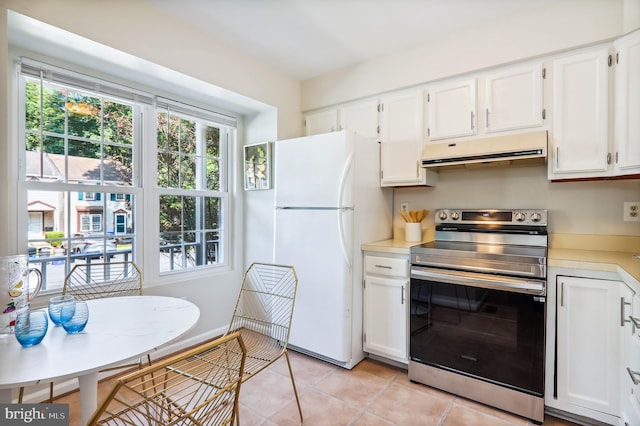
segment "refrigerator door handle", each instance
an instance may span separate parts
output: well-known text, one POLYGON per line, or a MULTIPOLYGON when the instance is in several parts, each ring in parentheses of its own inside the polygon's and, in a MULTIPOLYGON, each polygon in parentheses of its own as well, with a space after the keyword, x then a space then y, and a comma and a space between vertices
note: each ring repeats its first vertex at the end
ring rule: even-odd
POLYGON ((345 162, 340 181, 338 192, 338 206, 340 207, 338 224, 339 222, 339 236, 343 255, 348 269, 351 269, 352 264, 351 260, 350 251, 347 246, 347 243, 344 226, 344 218, 343 216, 346 210, 343 200, 349 175, 353 164, 353 153, 350 153, 345 162))
POLYGON ((351 169, 353 164, 353 152, 347 158, 341 175, 340 182, 338 190, 338 202, 337 204, 339 208, 345 208, 344 204, 343 199, 351 169))
POLYGON ((344 227, 344 222, 343 215, 350 210, 345 209, 341 209, 338 211, 339 217, 338 221, 339 225, 339 236, 342 252, 348 269, 351 269, 352 264, 349 251, 347 247, 346 237, 344 227))

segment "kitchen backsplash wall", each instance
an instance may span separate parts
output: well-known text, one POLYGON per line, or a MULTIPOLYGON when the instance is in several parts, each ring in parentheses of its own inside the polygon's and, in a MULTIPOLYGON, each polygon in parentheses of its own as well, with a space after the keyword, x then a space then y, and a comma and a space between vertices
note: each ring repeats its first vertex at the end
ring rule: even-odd
POLYGON ((528 167, 495 168, 481 169, 459 169, 441 170, 436 187, 426 188, 395 188, 394 193, 394 238, 404 238, 404 222, 399 214, 400 203, 408 202, 410 210, 427 209, 431 211, 423 223, 424 234, 427 239, 433 230, 434 209, 442 208, 544 208, 549 210, 549 232, 569 234, 630 235, 640 236, 640 222, 623 222, 623 201, 640 201, 640 180, 630 180, 579 182, 551 182, 547 180, 547 166, 528 167))

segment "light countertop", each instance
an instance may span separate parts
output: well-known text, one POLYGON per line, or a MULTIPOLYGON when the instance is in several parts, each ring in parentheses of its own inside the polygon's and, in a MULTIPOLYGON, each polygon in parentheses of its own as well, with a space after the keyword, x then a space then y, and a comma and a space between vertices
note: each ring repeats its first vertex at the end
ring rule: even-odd
POLYGON ((590 250, 559 248, 550 248, 548 252, 548 267, 559 267, 576 269, 606 271, 618 273, 626 282, 633 283, 640 288, 640 259, 634 258, 635 253, 629 252, 590 250))
MULTIPOLYGON (((590 236, 588 241, 605 241, 605 244, 592 244, 584 245, 585 237, 580 235, 578 239, 568 238, 566 234, 559 234, 555 236, 550 236, 550 246, 548 252, 548 266, 576 269, 604 271, 618 273, 625 281, 633 283, 640 288, 640 259, 634 258, 634 254, 640 254, 640 245, 636 245, 634 240, 631 245, 629 239, 623 239, 621 244, 610 243, 614 237, 608 236, 590 236), (597 247, 603 249, 595 250, 587 250, 575 247, 582 247, 597 247), (571 244, 571 239, 580 244, 575 245, 571 244), (637 247, 637 251, 631 251, 632 247, 637 247)), ((410 247, 429 241, 415 242, 408 242, 402 239, 391 239, 363 244, 361 250, 383 253, 410 254, 410 247)))
POLYGON ((360 249, 363 251, 371 251, 383 253, 410 254, 410 249, 412 246, 419 245, 425 242, 428 242, 428 240, 420 242, 409 242, 402 239, 389 239, 380 241, 362 244, 360 249))

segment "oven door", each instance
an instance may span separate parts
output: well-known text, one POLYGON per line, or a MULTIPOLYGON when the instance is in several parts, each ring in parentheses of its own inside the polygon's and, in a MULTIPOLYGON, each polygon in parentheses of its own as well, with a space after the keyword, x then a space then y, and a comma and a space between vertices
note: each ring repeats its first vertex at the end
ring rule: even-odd
POLYGON ((412 266, 410 290, 410 357, 412 361, 425 364, 541 397, 544 390, 544 370, 546 281, 535 280, 412 266))

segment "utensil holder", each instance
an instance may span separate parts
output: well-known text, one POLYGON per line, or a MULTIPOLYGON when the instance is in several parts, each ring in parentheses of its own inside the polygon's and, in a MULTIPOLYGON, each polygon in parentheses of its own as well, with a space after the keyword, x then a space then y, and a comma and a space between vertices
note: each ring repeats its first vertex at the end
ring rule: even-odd
POLYGON ((416 242, 422 241, 422 232, 421 223, 417 222, 418 223, 406 223, 405 232, 405 241, 416 242))

